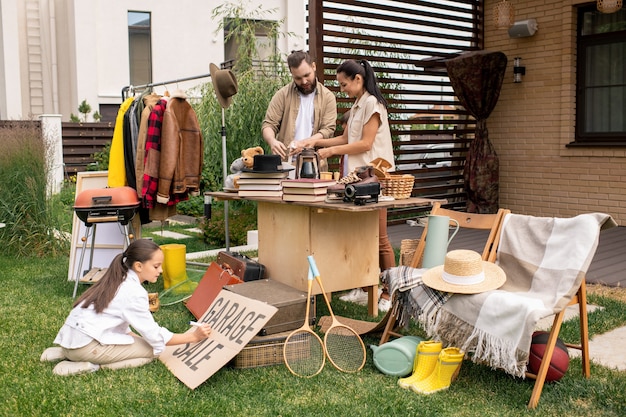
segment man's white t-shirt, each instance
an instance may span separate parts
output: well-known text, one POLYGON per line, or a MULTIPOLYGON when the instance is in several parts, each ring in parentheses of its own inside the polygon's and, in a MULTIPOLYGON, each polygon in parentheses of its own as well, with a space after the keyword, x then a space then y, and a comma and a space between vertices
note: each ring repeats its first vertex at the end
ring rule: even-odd
POLYGON ((315 90, 313 92, 307 95, 300 94, 300 106, 296 120, 296 124, 294 137, 294 141, 305 139, 312 137, 314 121, 314 108, 315 90))

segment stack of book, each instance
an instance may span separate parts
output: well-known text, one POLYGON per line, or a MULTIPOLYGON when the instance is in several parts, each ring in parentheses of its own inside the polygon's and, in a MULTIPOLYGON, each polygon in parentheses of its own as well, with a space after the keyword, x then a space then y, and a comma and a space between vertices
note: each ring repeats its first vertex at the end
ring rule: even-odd
POLYGON ((281 197, 283 192, 281 182, 288 177, 288 171, 282 172, 265 172, 261 173, 253 172, 242 172, 237 182, 238 188, 238 195, 241 197, 281 197))
POLYGON ((326 197, 328 187, 336 184, 336 180, 314 179, 302 178, 300 179, 286 179, 282 181, 283 193, 282 198, 284 201, 305 202, 323 202, 326 197))

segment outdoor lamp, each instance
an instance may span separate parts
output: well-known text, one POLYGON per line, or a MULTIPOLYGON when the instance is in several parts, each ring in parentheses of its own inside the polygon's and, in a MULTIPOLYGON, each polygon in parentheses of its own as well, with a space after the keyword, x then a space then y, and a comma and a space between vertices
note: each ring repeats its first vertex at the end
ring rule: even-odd
POLYGON ((514 24, 515 16, 515 12, 514 8, 512 4, 506 0, 501 1, 503 2, 497 3, 494 7, 494 15, 495 25, 497 29, 507 29, 514 24))
POLYGON ((525 75, 525 66, 521 66, 521 57, 516 57, 514 58, 513 71, 513 75, 514 75, 513 79, 514 83, 521 83, 522 79, 522 76, 525 75))

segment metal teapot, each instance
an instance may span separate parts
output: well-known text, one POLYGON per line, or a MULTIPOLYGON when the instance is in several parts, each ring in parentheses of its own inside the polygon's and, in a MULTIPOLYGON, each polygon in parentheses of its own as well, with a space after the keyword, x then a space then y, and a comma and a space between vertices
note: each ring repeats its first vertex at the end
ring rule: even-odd
POLYGON ((318 179, 320 178, 319 167, 319 156, 317 152, 312 148, 305 148, 297 155, 296 170, 296 178, 311 178, 318 179))

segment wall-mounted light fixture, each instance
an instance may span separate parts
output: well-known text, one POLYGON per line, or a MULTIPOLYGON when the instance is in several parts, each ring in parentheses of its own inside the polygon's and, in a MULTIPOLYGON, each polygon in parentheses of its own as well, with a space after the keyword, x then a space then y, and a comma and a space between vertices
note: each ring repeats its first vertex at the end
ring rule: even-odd
POLYGON ((529 37, 534 35, 538 29, 538 25, 536 19, 525 19, 527 20, 517 21, 508 29, 509 36, 512 38, 516 38, 529 37))
POLYGON ((516 57, 514 58, 513 71, 513 75, 514 75, 513 79, 514 83, 521 83, 522 81, 522 76, 525 75, 525 66, 521 66, 521 57, 516 57))
POLYGON ((494 17, 495 27, 498 29, 507 29, 513 25, 515 20, 515 11, 513 6, 508 0, 503 0, 494 6, 494 17))
POLYGON ((619 11, 622 7, 622 0, 597 0, 597 10, 601 12, 602 13, 613 13, 619 11))

